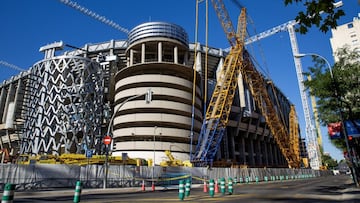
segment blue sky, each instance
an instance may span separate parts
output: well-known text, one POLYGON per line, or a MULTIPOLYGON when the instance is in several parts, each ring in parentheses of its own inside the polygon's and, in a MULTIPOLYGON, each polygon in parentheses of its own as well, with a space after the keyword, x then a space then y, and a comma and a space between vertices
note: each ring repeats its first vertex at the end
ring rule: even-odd
MULTIPOLYGON (((36 0, 32 1, 24 0, 13 1, 7 0, 0 3, 0 22, 1 26, 0 49, 0 60, 10 63, 22 68, 27 69, 43 58, 43 54, 39 52, 39 48, 44 45, 61 40, 70 45, 81 47, 88 43, 94 43, 108 41, 112 39, 126 39, 126 34, 81 13, 63 4, 57 0, 36 0)), ((183 27, 188 33, 190 42, 194 42, 195 36, 195 0, 184 0, 180 1, 170 0, 136 1, 102 0, 76 0, 77 3, 117 23, 121 26, 129 30, 142 23, 152 21, 162 21, 174 23, 183 27)), ((282 32, 266 38, 252 45, 256 60, 268 73, 270 77, 296 107, 303 138, 305 134, 305 124, 300 96, 288 33, 282 32)), ((272 28, 293 19, 302 8, 301 4, 296 4, 285 7, 282 0, 273 0, 269 1, 259 0, 238 0, 246 8, 252 23, 247 26, 250 33, 258 33, 272 28)), ((331 32, 325 34, 314 28, 305 35, 296 34, 300 53, 317 53, 327 58, 330 64, 334 64, 329 40, 331 32)), ((225 48, 229 46, 220 24, 209 0, 209 47, 225 48)), ((360 12, 359 5, 356 0, 344 0, 342 8, 347 15, 341 19, 339 24, 349 23, 360 12)), ((200 4, 199 13, 199 22, 198 41, 205 44, 205 0, 200 4)), ((324 151, 329 153, 336 159, 342 159, 342 153, 329 144, 326 128, 322 128, 324 151)), ((223 0, 235 26, 239 10, 231 0, 223 0)), ((17 70, 0 65, 0 82, 18 74, 17 70)), ((312 64, 311 57, 302 59, 304 72, 312 64)))

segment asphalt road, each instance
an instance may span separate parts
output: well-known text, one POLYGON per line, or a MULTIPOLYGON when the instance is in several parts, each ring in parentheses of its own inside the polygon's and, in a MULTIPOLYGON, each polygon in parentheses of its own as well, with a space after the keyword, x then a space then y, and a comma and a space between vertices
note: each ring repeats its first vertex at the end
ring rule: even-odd
MULTIPOLYGON (((238 184, 234 187, 234 191, 233 195, 216 193, 214 197, 210 197, 209 193, 204 193, 202 185, 194 185, 189 196, 184 198, 183 202, 236 202, 267 203, 271 202, 282 203, 341 203, 360 203, 360 188, 356 188, 352 182, 351 178, 347 175, 323 177, 299 180, 293 180, 262 183, 238 184)), ((143 191, 139 188, 121 188, 99 189, 84 189, 81 194, 81 202, 96 203, 136 202, 180 202, 177 186, 170 188, 166 188, 158 187, 155 192, 149 191, 143 191)), ((74 190, 60 190, 58 191, 47 191, 19 192, 15 193, 14 202, 69 202, 73 202, 74 194, 74 190)))

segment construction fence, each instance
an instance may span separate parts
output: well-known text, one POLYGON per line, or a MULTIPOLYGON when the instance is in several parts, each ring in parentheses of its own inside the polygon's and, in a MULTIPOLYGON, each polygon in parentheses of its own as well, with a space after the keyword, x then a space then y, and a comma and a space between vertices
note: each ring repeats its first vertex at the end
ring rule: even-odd
MULTIPOLYGON (((324 171, 308 169, 269 168, 212 168, 190 167, 165 167, 157 166, 153 167, 128 165, 110 165, 108 168, 108 174, 106 180, 108 188, 125 187, 140 187, 143 182, 149 187, 153 182, 159 186, 177 185, 179 181, 191 178, 193 184, 202 183, 210 179, 216 179, 224 177, 226 179, 230 177, 246 180, 250 182, 257 180, 263 182, 265 177, 269 178, 272 177, 277 178, 295 179, 305 177, 314 177, 332 175, 331 171, 324 171)), ((33 164, 29 165, 11 164, 0 164, 0 189, 3 190, 6 183, 11 183, 16 185, 16 190, 34 190, 54 188, 71 188, 75 187, 77 181, 81 181, 84 188, 103 188, 105 177, 105 169, 104 165, 89 165, 83 166, 59 164, 33 164)))

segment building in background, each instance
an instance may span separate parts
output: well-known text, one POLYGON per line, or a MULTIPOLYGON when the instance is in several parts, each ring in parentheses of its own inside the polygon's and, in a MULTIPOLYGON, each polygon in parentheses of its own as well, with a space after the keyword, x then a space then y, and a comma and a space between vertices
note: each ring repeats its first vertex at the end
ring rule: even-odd
MULTIPOLYGON (((156 165, 166 158, 165 150, 170 150, 177 159, 188 160, 197 143, 197 138, 201 129, 205 108, 216 83, 216 73, 221 68, 227 53, 218 48, 207 48, 202 45, 188 42, 188 35, 181 26, 163 22, 150 22, 139 25, 131 31, 127 40, 113 40, 96 44, 87 44, 81 48, 63 52, 64 43, 56 43, 42 47, 45 58, 32 66, 30 70, 21 73, 17 76, 3 82, 0 86, 1 93, 0 98, 0 148, 9 150, 14 157, 19 154, 55 154, 74 153, 83 154, 90 150, 97 155, 106 153, 102 141, 110 125, 113 139, 112 155, 119 156, 126 154, 132 158, 154 159, 156 165), (148 105, 143 97, 127 100, 134 96, 144 94, 150 87, 153 93, 153 100, 148 105), (110 123, 112 114, 115 120, 110 123), (207 89, 207 94, 203 93, 207 89)), ((214 163, 222 166, 275 167, 288 167, 286 161, 254 101, 246 83, 240 77, 228 124, 214 163)), ((278 112, 282 116, 285 126, 289 126, 291 103, 280 90, 269 86, 267 90, 278 112)), ((306 149, 302 144, 300 156, 307 156, 306 149)))
POLYGON ((336 53, 339 48, 343 48, 345 46, 350 48, 350 50, 358 49, 359 52, 360 50, 360 14, 359 12, 358 16, 353 18, 353 21, 342 25, 337 26, 336 29, 332 29, 331 32, 332 32, 332 36, 330 39, 332 50, 335 61, 337 61, 338 60, 335 53, 336 53))

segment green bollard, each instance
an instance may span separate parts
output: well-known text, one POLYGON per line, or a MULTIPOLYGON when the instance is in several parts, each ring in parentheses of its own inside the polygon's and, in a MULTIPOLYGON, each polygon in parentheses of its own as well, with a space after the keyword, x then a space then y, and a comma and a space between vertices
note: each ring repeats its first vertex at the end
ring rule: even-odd
POLYGON ((243 178, 241 176, 239 179, 240 183, 243 183, 243 178))
POLYGON ((179 198, 180 200, 184 200, 184 195, 185 197, 184 192, 184 182, 185 181, 181 180, 179 182, 179 198))
POLYGON ((258 176, 255 177, 255 181, 258 185, 259 180, 258 176))
POLYGON ((0 202, 5 203, 12 203, 14 198, 14 196, 15 184, 13 184, 7 183, 4 188, 3 196, 2 197, 2 201, 0 202))
POLYGON ((220 183, 220 189, 222 194, 225 195, 225 178, 221 178, 220 183))
POLYGON ((214 181, 215 180, 211 179, 209 181, 209 193, 210 197, 214 197, 214 181))
POLYGON ((232 178, 228 178, 228 189, 229 195, 232 195, 233 193, 233 185, 232 178))
POLYGON ((82 187, 82 183, 81 181, 77 181, 76 184, 74 196, 73 202, 76 203, 80 202, 80 199, 82 187))
POLYGON ((266 175, 264 178, 265 183, 266 182, 268 182, 268 177, 266 175))
POLYGON ((245 182, 248 183, 249 183, 249 177, 246 177, 245 182))
POLYGON ((185 189, 185 195, 187 198, 190 194, 190 190, 191 186, 190 183, 190 179, 188 179, 186 180, 185 189))
POLYGON ((234 185, 237 185, 237 177, 234 177, 234 185))

